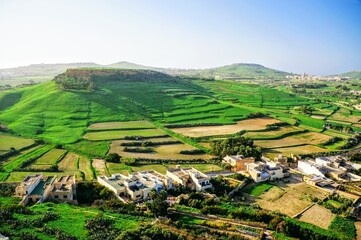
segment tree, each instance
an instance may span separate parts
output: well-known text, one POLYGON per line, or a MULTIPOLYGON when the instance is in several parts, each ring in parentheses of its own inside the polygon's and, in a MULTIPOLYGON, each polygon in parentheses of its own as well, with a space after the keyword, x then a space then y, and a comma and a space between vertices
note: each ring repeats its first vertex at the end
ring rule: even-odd
POLYGON ((119 163, 120 161, 120 156, 116 153, 112 153, 108 154, 105 158, 105 161, 110 162, 119 163))
POLYGON ((246 157, 255 157, 256 159, 260 159, 261 155, 261 148, 254 146, 254 143, 252 139, 240 136, 237 137, 229 138, 222 140, 216 140, 212 142, 211 143, 211 154, 218 156, 221 158, 225 157, 227 155, 235 155, 237 154, 242 155, 246 157))
POLYGON ((152 189, 149 194, 151 201, 146 202, 146 205, 150 212, 156 217, 162 216, 166 216, 168 212, 167 212, 169 205, 165 200, 167 199, 167 192, 163 190, 158 193, 157 192, 155 189, 152 189))
POLYGON ((312 113, 315 109, 313 107, 306 105, 304 105, 300 107, 300 109, 301 113, 309 115, 313 114, 312 113))

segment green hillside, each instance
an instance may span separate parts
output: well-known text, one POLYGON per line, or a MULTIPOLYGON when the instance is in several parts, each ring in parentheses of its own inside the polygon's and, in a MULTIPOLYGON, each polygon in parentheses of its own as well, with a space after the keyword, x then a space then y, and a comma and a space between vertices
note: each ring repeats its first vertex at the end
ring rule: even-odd
MULTIPOLYGON (((0 121, 7 124, 14 131, 24 136, 41 138, 56 143, 69 143, 74 142, 81 138, 89 124, 95 122, 136 120, 145 119, 165 125, 170 124, 231 124, 241 119, 245 119, 250 113, 259 112, 270 114, 275 117, 287 120, 291 117, 288 112, 290 106, 309 104, 314 102, 274 89, 265 87, 255 84, 245 84, 223 81, 187 80, 148 70, 77 69, 68 71, 56 77, 54 81, 16 90, 6 91, 0 95, 0 121)), ((302 116, 305 123, 313 126, 316 119, 306 116, 302 116)))
POLYGON ((289 73, 268 68, 261 65, 255 64, 237 63, 239 64, 234 64, 215 68, 200 70, 187 71, 180 73, 191 76, 206 77, 210 77, 218 79, 249 80, 253 80, 266 78, 277 79, 283 79, 289 73))
POLYGON ((340 76, 343 77, 349 77, 351 79, 361 79, 361 71, 351 71, 349 72, 344 73, 338 75, 340 76))
POLYGON ((125 173, 153 168, 162 173, 176 164, 191 165, 203 171, 214 171, 221 168, 208 161, 214 157, 208 154, 211 140, 242 135, 254 139, 256 146, 262 147, 262 153, 271 158, 280 154, 310 154, 338 150, 345 145, 352 134, 332 129, 322 129, 325 123, 342 122, 344 126, 359 131, 361 116, 358 112, 325 102, 319 102, 261 84, 247 83, 239 81, 217 80, 177 77, 151 70, 87 68, 69 70, 55 77, 53 81, 27 87, 0 92, 0 126, 5 126, 1 137, 6 146, 0 149, 1 162, 0 181, 19 181, 30 172, 37 170, 50 175, 56 168, 65 173, 75 174, 78 179, 92 179, 100 175, 120 172, 125 173), (129 166, 123 163, 100 163, 104 160, 93 158, 103 158, 109 153, 116 153, 123 157, 137 160, 135 165, 129 166), (306 104, 313 107, 314 114, 307 114, 300 111, 306 104), (44 143, 34 139, 44 139, 44 143), (48 157, 55 153, 58 157, 48 157), (18 151, 12 152, 12 147, 18 151), (64 157, 66 151, 70 152, 64 157))

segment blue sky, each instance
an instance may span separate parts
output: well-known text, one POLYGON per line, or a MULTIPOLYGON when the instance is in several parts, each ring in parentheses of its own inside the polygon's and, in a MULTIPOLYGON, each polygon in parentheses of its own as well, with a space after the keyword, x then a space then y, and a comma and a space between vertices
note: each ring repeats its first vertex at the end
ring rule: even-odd
POLYGON ((355 0, 224 0, 136 0, 122 1, 64 0, 60 1, 46 0, 0 0, 0 68, 39 63, 92 62, 103 64, 125 61, 160 67, 195 68, 206 68, 235 63, 257 63, 269 67, 296 73, 331 74, 354 70, 361 70, 361 0, 355 0))

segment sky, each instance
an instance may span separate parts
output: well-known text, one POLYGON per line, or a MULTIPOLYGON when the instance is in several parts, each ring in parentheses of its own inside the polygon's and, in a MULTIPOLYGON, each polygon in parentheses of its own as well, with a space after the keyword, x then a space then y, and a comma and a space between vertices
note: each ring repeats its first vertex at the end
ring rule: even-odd
POLYGON ((43 63, 95 62, 101 64, 107 64, 123 61, 158 67, 185 68, 210 68, 235 63, 257 63, 268 67, 295 73, 330 74, 345 72, 352 70, 361 70, 361 0, 207 0, 79 0, 0 0, 0 68, 13 67, 43 63))

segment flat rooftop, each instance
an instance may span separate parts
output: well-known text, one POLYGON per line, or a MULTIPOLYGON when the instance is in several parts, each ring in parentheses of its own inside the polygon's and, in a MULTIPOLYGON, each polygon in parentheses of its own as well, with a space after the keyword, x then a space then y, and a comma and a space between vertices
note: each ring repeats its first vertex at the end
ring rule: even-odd
POLYGON ((22 182, 23 185, 29 185, 35 183, 38 179, 42 177, 42 175, 40 174, 36 174, 34 175, 29 175, 24 178, 22 182))
POLYGON ((44 192, 46 188, 51 182, 54 178, 54 176, 50 176, 46 177, 46 179, 41 180, 37 186, 29 195, 43 195, 44 192))
POLYGON ((120 190, 126 186, 123 183, 123 181, 126 179, 120 175, 116 175, 108 178, 104 176, 100 176, 100 178, 106 182, 117 190, 120 190))

